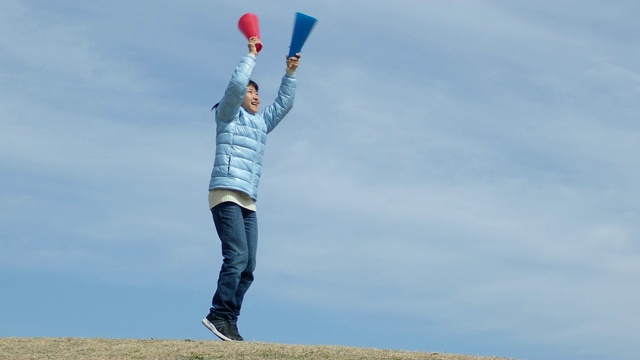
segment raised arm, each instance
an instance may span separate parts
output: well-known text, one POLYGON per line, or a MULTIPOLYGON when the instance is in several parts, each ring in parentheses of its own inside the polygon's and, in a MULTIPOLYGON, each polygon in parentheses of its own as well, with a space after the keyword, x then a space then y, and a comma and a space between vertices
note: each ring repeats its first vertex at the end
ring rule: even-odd
POLYGON ((278 95, 274 102, 264 110, 263 117, 265 120, 267 127, 267 133, 271 132, 282 120, 292 108, 294 103, 297 81, 295 77, 295 72, 299 65, 301 55, 299 54, 294 57, 287 58, 286 63, 286 72, 282 79, 278 93, 278 95))
POLYGON ((249 54, 242 58, 235 70, 222 98, 216 110, 216 121, 231 122, 238 116, 240 107, 245 96, 250 77, 256 64, 256 57, 258 53, 256 49, 256 44, 261 43, 259 39, 253 37, 249 39, 248 47, 249 49, 249 54))

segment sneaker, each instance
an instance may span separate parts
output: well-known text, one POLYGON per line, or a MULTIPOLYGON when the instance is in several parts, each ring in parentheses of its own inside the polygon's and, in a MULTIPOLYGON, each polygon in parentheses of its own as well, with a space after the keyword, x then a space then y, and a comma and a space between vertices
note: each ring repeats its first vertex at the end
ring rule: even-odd
POLYGON ((244 340, 240 334, 236 323, 234 322, 230 322, 229 325, 231 332, 232 338, 237 341, 244 341, 244 340))
POLYGON ((233 341, 237 340, 230 323, 228 320, 209 314, 202 321, 203 325, 206 327, 222 340, 225 341, 233 341))

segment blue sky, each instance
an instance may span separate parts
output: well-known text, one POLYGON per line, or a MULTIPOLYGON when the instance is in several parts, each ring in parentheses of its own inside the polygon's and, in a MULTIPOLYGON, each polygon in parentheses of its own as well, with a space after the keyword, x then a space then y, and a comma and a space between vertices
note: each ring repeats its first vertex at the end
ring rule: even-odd
POLYGON ((253 77, 259 84, 264 105, 275 97, 297 10, 320 19, 304 48, 295 108, 269 138, 258 204, 260 239, 256 280, 245 301, 239 329, 247 340, 302 344, 326 344, 542 359, 632 359, 640 350, 636 337, 640 330, 640 162, 640 100, 640 4, 636 1, 349 1, 302 1, 239 2, 202 0, 156 1, 3 0, 0 4, 0 242, 0 336, 213 339, 199 321, 207 313, 221 261, 219 244, 207 206, 207 187, 213 158, 215 129, 209 108, 219 100, 235 66, 248 49, 236 23, 244 12, 258 13, 264 45, 253 77))

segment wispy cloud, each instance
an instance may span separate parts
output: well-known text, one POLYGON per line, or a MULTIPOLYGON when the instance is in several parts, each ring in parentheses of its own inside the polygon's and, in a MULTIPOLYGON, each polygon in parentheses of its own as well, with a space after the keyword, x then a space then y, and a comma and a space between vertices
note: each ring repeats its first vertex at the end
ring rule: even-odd
POLYGON ((299 89, 294 110, 269 139, 258 207, 261 231, 258 292, 288 304, 322 310, 346 309, 364 315, 414 318, 404 325, 416 330, 433 323, 451 333, 502 333, 512 345, 557 350, 575 358, 605 354, 621 359, 635 351, 630 334, 636 333, 639 265, 640 169, 637 163, 640 78, 634 37, 623 36, 635 28, 635 2, 617 1, 615 6, 564 4, 517 4, 499 1, 425 2, 402 0, 393 4, 362 4, 358 18, 339 10, 343 3, 306 4, 302 10, 281 2, 287 17, 270 5, 221 5, 203 1, 154 4, 101 5, 61 1, 40 8, 22 0, 2 3, 0 51, 0 161, 4 176, 0 182, 0 267, 12 271, 54 271, 61 274, 87 273, 112 282, 197 288, 203 277, 215 277, 218 243, 205 199, 214 143, 212 120, 208 109, 221 95, 235 63, 244 53, 241 35, 235 33, 235 18, 246 10, 260 13, 266 45, 255 72, 264 103, 273 98, 285 62, 277 53, 286 49, 293 11, 304 10, 321 18, 299 71, 299 89))

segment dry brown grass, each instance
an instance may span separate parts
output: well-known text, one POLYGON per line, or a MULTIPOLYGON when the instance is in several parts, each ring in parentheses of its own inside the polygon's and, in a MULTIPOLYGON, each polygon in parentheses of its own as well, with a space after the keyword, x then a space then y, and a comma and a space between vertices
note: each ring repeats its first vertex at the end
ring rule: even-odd
POLYGON ((357 359, 368 360, 487 360, 491 359, 495 360, 504 358, 455 355, 451 354, 397 351, 336 346, 321 346, 289 345, 254 342, 192 341, 188 340, 129 340, 107 339, 55 338, 0 338, 0 360, 46 360, 50 359, 63 360, 146 360, 211 360, 218 359, 255 360, 298 359, 302 360, 319 359, 353 360, 357 359))

